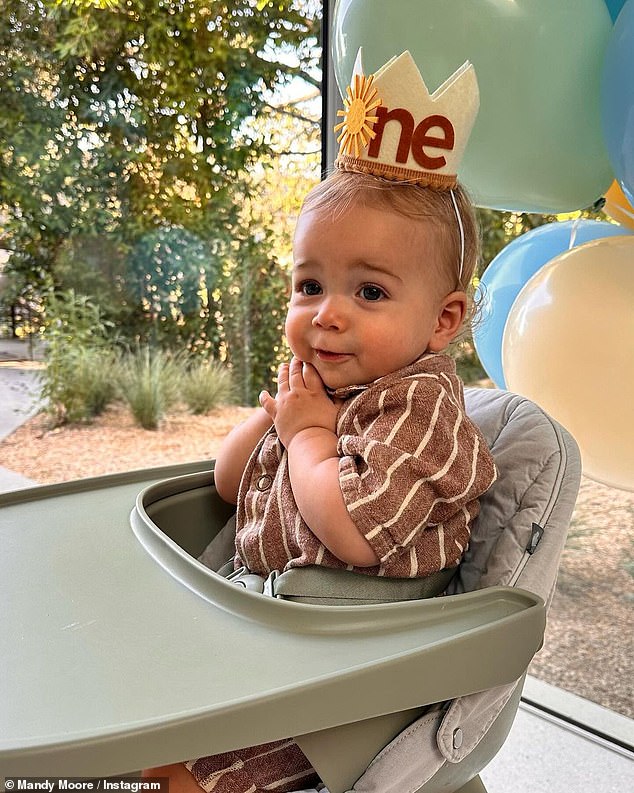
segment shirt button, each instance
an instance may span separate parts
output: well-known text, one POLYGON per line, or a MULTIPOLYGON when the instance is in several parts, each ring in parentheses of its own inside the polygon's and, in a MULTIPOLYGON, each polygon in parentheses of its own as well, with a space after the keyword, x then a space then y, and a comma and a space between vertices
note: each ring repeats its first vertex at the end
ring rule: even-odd
POLYGON ((273 479, 269 474, 265 474, 258 479, 256 483, 256 489, 261 492, 264 492, 270 489, 273 481, 273 479))

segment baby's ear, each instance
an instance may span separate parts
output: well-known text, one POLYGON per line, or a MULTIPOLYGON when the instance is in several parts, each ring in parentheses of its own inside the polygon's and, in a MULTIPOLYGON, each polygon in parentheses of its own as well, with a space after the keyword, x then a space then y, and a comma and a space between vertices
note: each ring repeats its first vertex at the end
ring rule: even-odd
POLYGON ((439 307, 435 328, 429 341, 428 348, 431 352, 441 352, 446 348, 459 332, 463 324, 467 309, 467 298, 465 292, 455 291, 446 296, 439 307))

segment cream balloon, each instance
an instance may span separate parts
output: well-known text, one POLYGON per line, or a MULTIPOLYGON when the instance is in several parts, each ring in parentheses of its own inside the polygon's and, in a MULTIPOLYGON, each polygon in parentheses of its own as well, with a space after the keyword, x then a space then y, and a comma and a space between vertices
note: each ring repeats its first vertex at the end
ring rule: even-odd
POLYGON ((502 357, 504 376, 508 388, 533 400, 574 435, 580 447, 584 474, 607 485, 634 491, 634 236, 615 236, 600 239, 578 246, 552 259, 527 281, 511 307, 503 334, 502 357))

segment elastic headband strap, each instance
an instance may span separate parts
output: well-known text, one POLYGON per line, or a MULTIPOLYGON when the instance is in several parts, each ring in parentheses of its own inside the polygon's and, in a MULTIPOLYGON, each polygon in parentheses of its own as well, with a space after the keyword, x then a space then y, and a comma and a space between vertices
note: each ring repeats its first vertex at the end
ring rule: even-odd
POLYGON ((464 265, 465 245, 465 237, 463 223, 453 189, 450 189, 451 197, 458 224, 460 237, 460 255, 459 278, 459 282, 461 283, 464 265))

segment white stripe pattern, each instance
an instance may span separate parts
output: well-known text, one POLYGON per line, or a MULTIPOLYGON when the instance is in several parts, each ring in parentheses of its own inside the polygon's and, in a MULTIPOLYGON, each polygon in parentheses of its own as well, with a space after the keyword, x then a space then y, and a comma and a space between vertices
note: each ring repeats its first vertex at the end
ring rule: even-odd
POLYGON ((197 783, 208 793, 211 793, 216 788, 222 777, 229 773, 243 769, 244 763, 240 760, 236 760, 231 766, 211 774, 197 783))
POLYGON ((440 569, 444 569, 446 567, 447 563, 444 544, 445 543, 444 528, 443 524, 440 524, 437 528, 437 532, 439 548, 440 564, 440 569))
POLYGON ((304 778, 309 775, 305 771, 294 775, 285 777, 276 782, 269 785, 265 785, 262 790, 269 791, 274 791, 282 785, 284 785, 304 778))
POLYGON ((413 578, 417 576, 418 568, 418 563, 417 556, 415 548, 412 545, 409 550, 410 562, 410 576, 408 576, 413 578))
MULTIPOLYGON (((384 523, 383 528, 394 524, 401 516, 420 487, 429 482, 434 482, 444 477, 456 458, 458 451, 457 431, 463 418, 458 413, 452 435, 453 443, 452 450, 449 457, 442 468, 430 476, 417 480, 403 501, 398 511, 391 519, 384 523)), ((351 512, 379 498, 389 487, 393 473, 404 463, 410 459, 410 455, 404 453, 388 470, 386 479, 381 488, 365 497, 349 505, 347 509, 351 512)), ((369 540, 377 531, 365 537, 369 540)), ((437 500, 428 511, 427 518, 430 513, 437 500)), ((458 495, 450 500, 457 500, 458 495)))
MULTIPOLYGON (((384 442, 387 445, 392 444, 398 432, 410 416, 412 411, 412 400, 418 384, 416 380, 411 384, 407 394, 405 410, 395 423, 394 426, 386 438, 384 442)), ((382 396, 383 398, 386 392, 383 392, 382 396)))
MULTIPOLYGON (((285 517, 282 499, 282 488, 276 488, 277 506, 279 518, 279 529, 285 554, 288 561, 289 561, 293 558, 288 544, 287 533, 287 528, 285 524, 285 517)), ((288 451, 284 450, 281 460, 283 462, 288 451)))
MULTIPOLYGON (((440 503, 453 503, 463 499, 468 493, 473 483, 476 472, 476 466, 477 454, 479 447, 479 443, 476 435, 472 460, 471 477, 465 489, 459 493, 449 498, 443 498, 439 497, 434 499, 425 516, 404 540, 400 547, 406 547, 413 539, 420 530, 429 524, 429 517, 435 506, 440 503)), ((387 523, 376 528, 380 529, 387 528, 387 523)), ((395 553, 399 548, 395 547, 391 553, 395 553)), ((464 510, 461 509, 459 514, 464 514, 464 510)))
MULTIPOLYGON (((404 453, 387 469, 387 477, 380 488, 367 496, 360 499, 348 505, 348 511, 351 512, 358 508, 378 499, 381 495, 387 491, 390 485, 393 472, 397 469, 410 458, 410 454, 404 453)), ((373 440, 368 446, 368 452, 372 446, 377 445, 373 440)), ((365 535, 369 540, 373 534, 365 535)))
POLYGON ((441 377, 446 387, 450 393, 454 402, 455 403, 462 407, 463 403, 457 394, 455 390, 456 386, 454 379, 448 377, 446 373, 442 373, 441 377))
POLYGON ((345 426, 349 422, 349 418, 352 412, 356 410, 357 403, 363 396, 367 392, 363 391, 355 396, 354 396, 345 403, 338 416, 337 423, 337 434, 339 435, 343 434, 341 428, 345 426))
POLYGON ((432 415, 429 426, 421 442, 414 452, 414 456, 418 458, 426 448, 433 434, 438 418, 441 406, 445 395, 445 391, 441 391, 438 396, 432 415))
MULTIPOLYGON (((477 429, 464 414, 462 389, 453 362, 445 355, 428 354, 410 366, 356 391, 348 389, 334 398, 347 398, 338 413, 339 484, 349 515, 376 552, 380 562, 373 568, 352 568, 367 574, 395 577, 421 577, 458 563, 469 541, 469 525, 478 513, 477 499, 496 477, 492 458, 477 429)), ((317 564, 346 568, 352 566, 335 558, 304 523, 294 501, 287 469, 287 456, 273 432, 261 448, 257 461, 252 458, 243 479, 251 484, 247 496, 238 507, 238 546, 243 563, 262 575, 271 571, 260 567, 265 563, 290 566, 317 564), (256 492, 256 481, 265 472, 274 478, 273 492, 256 492), (276 458, 280 455, 283 474, 278 474, 276 458)))

